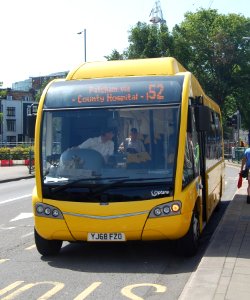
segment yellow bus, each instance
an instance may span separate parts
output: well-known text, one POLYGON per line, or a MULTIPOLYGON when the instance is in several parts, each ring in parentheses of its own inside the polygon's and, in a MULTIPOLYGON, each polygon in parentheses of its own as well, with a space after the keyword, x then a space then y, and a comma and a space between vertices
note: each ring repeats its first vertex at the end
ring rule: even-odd
POLYGON ((32 201, 35 225, 34 233, 36 246, 41 255, 58 255, 64 241, 73 242, 122 242, 134 240, 146 241, 153 240, 178 240, 179 247, 188 256, 196 253, 201 232, 221 198, 224 187, 224 159, 220 108, 214 101, 207 97, 195 77, 172 57, 98 62, 87 62, 70 72, 65 79, 57 79, 49 83, 41 97, 36 117, 35 140, 35 158, 36 186, 33 192, 32 201))

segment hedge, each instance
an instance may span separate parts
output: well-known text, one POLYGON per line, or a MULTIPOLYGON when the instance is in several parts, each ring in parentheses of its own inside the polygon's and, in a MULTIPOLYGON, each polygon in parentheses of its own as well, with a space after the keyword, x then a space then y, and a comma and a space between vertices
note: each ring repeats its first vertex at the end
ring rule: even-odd
POLYGON ((29 159, 30 157, 30 153, 33 157, 34 150, 33 147, 24 147, 18 146, 12 148, 4 147, 0 148, 0 160, 7 160, 11 159, 16 160, 20 160, 29 159))

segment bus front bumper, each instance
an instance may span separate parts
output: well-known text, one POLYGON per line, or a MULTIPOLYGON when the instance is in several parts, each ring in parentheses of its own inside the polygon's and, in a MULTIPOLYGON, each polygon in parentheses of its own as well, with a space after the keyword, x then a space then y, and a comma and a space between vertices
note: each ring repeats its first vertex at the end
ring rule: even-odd
MULTIPOLYGON (((121 241, 138 240, 171 240, 178 239, 184 236, 190 227, 191 214, 171 216, 167 217, 151 218, 144 214, 135 216, 116 218, 106 218, 94 219, 82 216, 69 214, 65 213, 63 219, 54 219, 35 216, 35 227, 37 231, 43 238, 51 240, 78 241, 90 241, 89 236, 91 235, 97 234, 97 236, 108 234, 118 234, 122 233, 125 238, 121 241)), ((93 241, 106 241, 101 238, 101 240, 90 240, 93 241)))

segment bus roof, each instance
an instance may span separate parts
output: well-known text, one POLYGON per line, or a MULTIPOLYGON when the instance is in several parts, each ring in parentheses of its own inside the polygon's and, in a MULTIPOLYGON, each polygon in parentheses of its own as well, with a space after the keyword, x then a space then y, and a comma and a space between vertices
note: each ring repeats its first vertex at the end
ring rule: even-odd
POLYGON ((203 95, 204 99, 204 104, 212 108, 217 111, 219 111, 219 107, 218 104, 207 96, 200 85, 200 84, 196 77, 190 72, 183 67, 175 58, 171 57, 162 57, 158 58, 147 58, 141 59, 119 60, 108 61, 90 62, 86 62, 77 67, 68 73, 65 81, 86 79, 105 78, 119 77, 140 76, 166 76, 183 75, 189 77, 191 80, 192 89, 195 95, 203 95))
POLYGON ((71 71, 66 78, 66 80, 88 79, 110 77, 142 76, 153 75, 175 75, 181 72, 188 72, 175 58, 169 57, 162 57, 160 58, 148 58, 142 59, 120 60, 111 61, 95 62, 87 62, 81 65, 77 68, 71 71))

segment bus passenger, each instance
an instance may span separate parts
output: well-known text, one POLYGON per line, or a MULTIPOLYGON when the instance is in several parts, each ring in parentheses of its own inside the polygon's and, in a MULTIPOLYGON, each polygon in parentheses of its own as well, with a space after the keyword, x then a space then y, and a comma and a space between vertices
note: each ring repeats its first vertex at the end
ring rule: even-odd
POLYGON ((144 152, 146 151, 144 145, 141 140, 138 139, 138 132, 136 128, 132 128, 130 132, 130 137, 125 139, 125 140, 120 146, 120 150, 124 152, 133 153, 137 153, 144 152))
POLYGON ((114 130, 111 128, 106 128, 108 129, 104 129, 99 137, 90 138, 85 141, 79 145, 78 144, 77 148, 84 149, 92 149, 99 152, 104 158, 106 163, 108 160, 108 158, 114 154, 114 143, 112 139, 114 135, 114 130))

